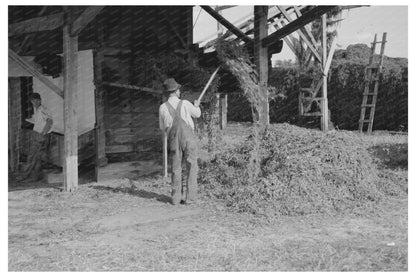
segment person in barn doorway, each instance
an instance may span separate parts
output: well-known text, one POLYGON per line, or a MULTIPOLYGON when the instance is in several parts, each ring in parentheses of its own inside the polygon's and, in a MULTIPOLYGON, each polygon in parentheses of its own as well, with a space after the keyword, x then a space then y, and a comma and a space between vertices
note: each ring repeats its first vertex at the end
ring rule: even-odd
POLYGON ((33 129, 30 135, 31 146, 27 157, 27 161, 23 169, 22 173, 17 179, 20 181, 24 181, 28 182, 39 181, 42 177, 42 158, 46 158, 50 137, 50 132, 52 131, 53 123, 53 119, 52 115, 48 110, 41 102, 41 97, 39 93, 34 92, 29 97, 34 112, 31 118, 26 120, 34 124, 33 129))
POLYGON ((194 123, 192 118, 199 118, 201 115, 200 103, 197 99, 193 104, 186 100, 180 100, 180 92, 181 85, 176 82, 174 78, 170 78, 165 80, 163 84, 164 88, 164 94, 169 99, 159 107, 159 120, 161 132, 166 132, 168 138, 169 156, 171 161, 172 169, 171 193, 173 205, 182 204, 194 204, 197 200, 197 175, 198 171, 197 156, 198 149, 196 137, 194 133, 194 123), (186 178, 186 182, 182 182, 182 167, 185 166, 186 178))

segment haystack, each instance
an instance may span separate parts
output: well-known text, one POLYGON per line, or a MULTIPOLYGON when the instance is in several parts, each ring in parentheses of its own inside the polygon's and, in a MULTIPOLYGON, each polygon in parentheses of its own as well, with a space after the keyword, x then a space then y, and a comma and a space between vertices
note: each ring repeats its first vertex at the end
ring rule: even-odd
POLYGON ((203 185, 204 190, 209 196, 225 200, 226 204, 237 211, 269 216, 286 215, 298 215, 319 213, 332 214, 343 212, 354 212, 361 208, 365 209, 371 206, 381 199, 383 195, 377 187, 377 170, 367 149, 360 137, 351 132, 335 132, 323 133, 319 131, 306 129, 286 124, 277 124, 269 127, 260 137, 260 149, 255 149, 257 143, 249 136, 245 142, 233 149, 218 154, 212 159, 201 165, 200 181, 203 185), (255 174, 255 178, 251 178, 253 173, 252 165, 253 153, 259 153, 254 157, 260 165, 260 170, 255 174))

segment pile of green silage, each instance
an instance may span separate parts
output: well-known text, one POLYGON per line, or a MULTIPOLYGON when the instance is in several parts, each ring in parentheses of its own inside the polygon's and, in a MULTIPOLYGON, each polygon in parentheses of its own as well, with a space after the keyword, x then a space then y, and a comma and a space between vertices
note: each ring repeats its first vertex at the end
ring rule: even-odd
POLYGON ((331 214, 356 211, 369 208, 384 196, 377 186, 378 177, 376 167, 365 145, 360 137, 351 132, 341 132, 333 131, 325 133, 315 130, 306 129, 286 124, 277 124, 269 127, 263 132, 258 135, 248 136, 244 142, 232 149, 218 153, 211 159, 201 164, 200 182, 205 193, 212 197, 224 200, 228 206, 239 212, 247 212, 268 217, 283 215, 298 215, 318 213, 331 214), (255 142, 257 136, 259 141, 255 142))

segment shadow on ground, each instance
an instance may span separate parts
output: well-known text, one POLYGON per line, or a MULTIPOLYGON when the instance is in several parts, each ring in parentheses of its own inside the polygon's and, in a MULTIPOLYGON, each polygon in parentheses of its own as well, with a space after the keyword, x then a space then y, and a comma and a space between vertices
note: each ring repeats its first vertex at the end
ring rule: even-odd
POLYGON ((158 201, 165 203, 170 203, 172 198, 166 195, 160 194, 153 192, 147 191, 142 189, 128 188, 114 188, 106 186, 92 186, 90 187, 98 190, 109 191, 116 193, 124 193, 135 196, 147 199, 155 199, 158 201))

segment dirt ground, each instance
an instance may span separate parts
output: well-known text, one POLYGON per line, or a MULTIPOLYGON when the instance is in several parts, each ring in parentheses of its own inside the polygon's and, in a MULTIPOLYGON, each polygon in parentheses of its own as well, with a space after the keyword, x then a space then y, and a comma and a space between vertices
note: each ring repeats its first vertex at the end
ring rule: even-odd
MULTIPOLYGON (((179 205, 173 207, 169 202, 169 184, 159 177, 151 176, 135 179, 119 179, 104 183, 89 183, 81 185, 75 193, 62 192, 59 185, 49 185, 42 183, 24 184, 9 183, 8 204, 8 271, 408 271, 408 218, 407 197, 388 197, 371 214, 330 216, 320 215, 289 217, 281 217, 272 222, 267 222, 251 215, 231 213, 222 202, 205 198, 199 204, 192 206, 179 205)), ((379 143, 387 143, 384 138, 379 143)))

